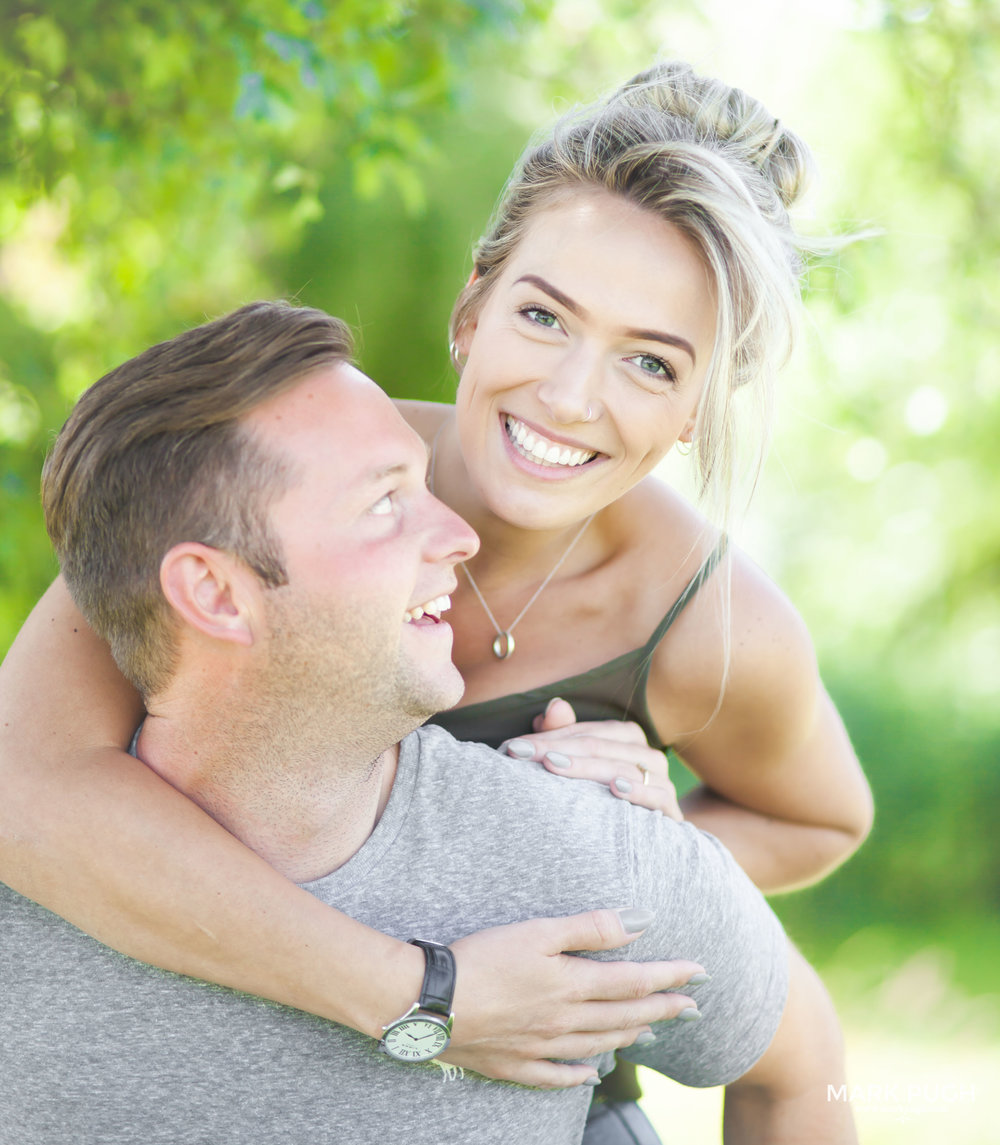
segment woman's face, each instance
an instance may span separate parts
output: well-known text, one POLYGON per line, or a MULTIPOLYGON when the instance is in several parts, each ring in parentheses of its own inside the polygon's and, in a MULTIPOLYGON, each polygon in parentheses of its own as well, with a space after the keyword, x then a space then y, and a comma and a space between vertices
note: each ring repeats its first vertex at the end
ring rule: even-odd
POLYGON ((457 395, 459 435, 472 489, 492 513, 524 528, 564 527, 613 502, 649 473, 678 439, 688 439, 713 346, 716 310, 710 275, 693 245, 678 229, 632 203, 600 190, 581 190, 538 212, 473 320, 460 333, 456 346, 466 357, 457 395))

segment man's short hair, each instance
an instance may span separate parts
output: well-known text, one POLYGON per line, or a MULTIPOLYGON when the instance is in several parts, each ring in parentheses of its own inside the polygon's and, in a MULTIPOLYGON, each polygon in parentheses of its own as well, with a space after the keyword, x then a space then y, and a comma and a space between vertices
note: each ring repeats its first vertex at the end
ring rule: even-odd
POLYGON ((351 359, 352 341, 347 325, 319 310, 275 302, 256 302, 155 346, 108 373, 82 395, 57 438, 43 469, 42 492, 46 523, 71 594, 94 630, 108 641, 121 672, 147 697, 162 689, 174 671, 176 651, 175 623, 158 581, 162 557, 180 542, 200 542, 238 556, 271 588, 287 583, 282 554, 267 521, 270 503, 295 481, 295 459, 271 455, 241 423, 241 419, 265 400, 289 388, 310 371, 351 359))

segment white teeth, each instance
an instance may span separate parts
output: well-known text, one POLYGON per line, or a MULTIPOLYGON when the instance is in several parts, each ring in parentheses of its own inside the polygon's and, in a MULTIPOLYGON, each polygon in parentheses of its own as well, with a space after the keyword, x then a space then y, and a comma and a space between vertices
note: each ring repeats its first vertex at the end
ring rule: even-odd
POLYGON ((441 613, 450 609, 451 605, 450 595, 442 595, 422 605, 407 611, 404 615, 404 622, 409 623, 420 619, 426 615, 432 616, 436 619, 440 619, 441 613))
POLYGON ((531 460, 543 465, 554 466, 575 467, 584 464, 597 456, 596 452, 572 449, 549 441, 530 432, 525 425, 508 415, 505 422, 508 435, 519 451, 531 460))

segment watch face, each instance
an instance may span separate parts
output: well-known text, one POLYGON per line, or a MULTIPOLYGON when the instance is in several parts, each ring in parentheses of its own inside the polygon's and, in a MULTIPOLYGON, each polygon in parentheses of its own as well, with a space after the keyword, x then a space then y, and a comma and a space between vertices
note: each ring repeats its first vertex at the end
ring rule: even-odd
POLYGON ((449 1035, 443 1023, 439 1023, 425 1017, 414 1017, 397 1022, 384 1034, 383 1043, 386 1052, 397 1060, 416 1062, 428 1060, 440 1053, 449 1044, 449 1035))

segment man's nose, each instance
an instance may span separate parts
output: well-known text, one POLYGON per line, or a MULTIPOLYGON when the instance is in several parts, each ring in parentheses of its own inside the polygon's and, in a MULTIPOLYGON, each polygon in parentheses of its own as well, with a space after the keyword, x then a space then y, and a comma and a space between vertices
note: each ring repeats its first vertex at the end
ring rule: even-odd
POLYGON ((428 559, 435 561, 444 561, 454 565, 467 560, 476 554, 480 546, 479 538, 473 529, 456 513, 433 495, 429 495, 432 501, 428 546, 428 559))

